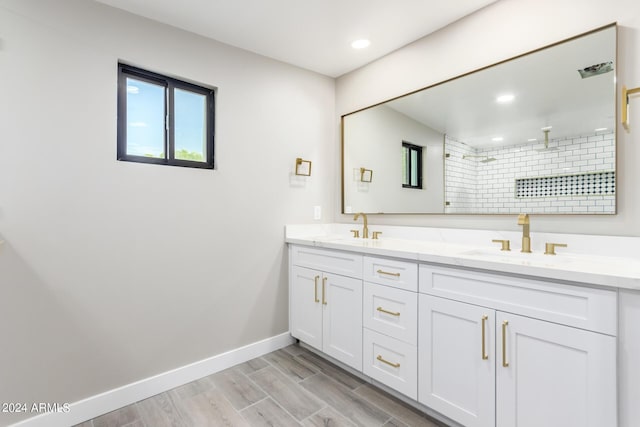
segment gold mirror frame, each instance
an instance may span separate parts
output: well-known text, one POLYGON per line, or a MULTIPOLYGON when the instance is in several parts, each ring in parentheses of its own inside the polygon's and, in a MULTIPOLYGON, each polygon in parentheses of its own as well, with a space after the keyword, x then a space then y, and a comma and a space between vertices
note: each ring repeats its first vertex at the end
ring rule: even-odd
MULTIPOLYGON (((345 138, 345 118, 373 108, 383 106, 394 101, 435 88, 460 79, 491 69, 495 68, 521 58, 525 58, 533 54, 547 50, 613 27, 614 42, 610 49, 613 55, 612 59, 615 64, 613 73, 617 67, 616 46, 616 24, 610 24, 547 46, 517 56, 444 81, 380 103, 343 115, 341 122, 342 154, 342 213, 346 214, 357 211, 363 211, 371 213, 400 214, 465 214, 476 215, 480 214, 497 215, 510 215, 514 212, 450 212, 445 210, 452 204, 443 197, 440 204, 442 210, 423 212, 407 212, 400 210, 390 210, 374 208, 363 208, 356 203, 351 204, 346 193, 347 186, 345 181, 356 179, 356 169, 351 173, 353 165, 349 166, 345 160, 346 147, 345 138)), ((615 175, 617 135, 615 131, 615 113, 617 103, 615 86, 612 85, 610 93, 611 105, 612 122, 614 123, 611 127, 613 136, 614 157, 613 162, 614 186, 615 190, 615 175)), ((536 214, 595 214, 591 212, 544 212, 532 211, 536 214)), ((613 199, 613 207, 611 211, 604 212, 596 214, 615 214, 617 203, 617 191, 614 190, 613 199)), ((443 166, 448 153, 442 151, 442 162, 443 166)), ((380 186, 381 174, 376 179, 380 186)), ((549 178, 540 172, 540 178, 549 178)), ((359 159, 355 159, 350 163, 357 163, 359 159)), ((609 104, 609 98, 606 98, 606 103, 609 104)), ((369 191, 367 187, 357 187, 365 189, 369 191)), ((571 176, 569 173, 564 176, 571 176)), ((377 169, 377 165, 372 166, 377 169)), ((444 165, 442 174, 444 175, 444 165)))

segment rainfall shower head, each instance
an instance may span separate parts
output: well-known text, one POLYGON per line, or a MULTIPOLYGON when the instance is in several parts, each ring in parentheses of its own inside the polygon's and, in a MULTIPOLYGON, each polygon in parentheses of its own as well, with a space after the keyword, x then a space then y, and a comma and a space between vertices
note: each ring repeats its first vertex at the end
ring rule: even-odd
POLYGON ((463 155, 462 159, 468 159, 479 162, 484 163, 488 163, 497 160, 497 159, 483 155, 463 155))
POLYGON ((556 147, 549 147, 549 133, 551 129, 551 127, 545 127, 547 128, 542 128, 543 131, 545 136, 544 143, 544 147, 535 149, 535 151, 542 152, 551 151, 555 151, 559 149, 556 147))
POLYGON ((592 65, 584 68, 585 69, 579 69, 578 71, 580 75, 583 79, 597 75, 602 74, 609 72, 613 70, 613 61, 603 62, 605 63, 596 64, 592 65))

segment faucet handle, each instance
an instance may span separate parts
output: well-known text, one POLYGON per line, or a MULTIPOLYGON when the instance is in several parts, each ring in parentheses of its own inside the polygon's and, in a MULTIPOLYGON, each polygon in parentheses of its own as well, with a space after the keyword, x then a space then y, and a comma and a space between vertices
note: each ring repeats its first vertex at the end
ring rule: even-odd
POLYGON ((544 254, 547 255, 556 255, 555 250, 556 247, 567 247, 567 244, 553 243, 546 243, 545 246, 545 250, 544 254))
POLYGON ((501 251, 510 251, 510 241, 508 240, 493 239, 492 242, 495 243, 501 243, 501 251))
POLYGON ((523 225, 530 224, 529 215, 525 213, 521 213, 518 217, 518 225, 523 225))
POLYGON ((372 239, 378 239, 378 236, 383 233, 380 231, 373 231, 372 234, 372 239))
POLYGON ((355 238, 359 238, 360 237, 359 234, 359 230, 353 230, 353 229, 349 231, 353 233, 353 237, 355 238))

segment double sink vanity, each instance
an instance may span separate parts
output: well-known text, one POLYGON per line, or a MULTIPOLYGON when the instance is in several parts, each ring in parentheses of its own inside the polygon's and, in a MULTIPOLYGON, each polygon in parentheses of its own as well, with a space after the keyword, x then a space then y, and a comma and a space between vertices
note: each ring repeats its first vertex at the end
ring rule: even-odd
POLYGON ((638 334, 629 323, 640 318, 640 258, 629 258, 640 240, 636 238, 536 233, 528 236, 528 217, 521 216, 522 233, 413 227, 367 226, 354 236, 352 224, 294 225, 286 227, 286 240, 289 246, 290 334, 335 362, 369 379, 417 407, 451 425, 476 426, 633 426, 633 399, 639 395, 632 377, 638 372, 632 361, 639 356, 638 334), (554 256, 552 243, 567 244, 554 256))
MULTIPOLYGON (((542 233, 530 233, 530 216, 517 215, 518 232, 369 225, 365 214, 514 214, 522 212, 539 215, 616 214, 616 114, 617 25, 611 24, 540 49, 342 115, 342 214, 351 214, 364 225, 338 224, 286 227, 286 239, 289 247, 290 330, 293 337, 449 425, 472 427, 640 427, 640 286, 640 238, 542 233)), ((629 100, 623 91, 623 112, 629 100)))

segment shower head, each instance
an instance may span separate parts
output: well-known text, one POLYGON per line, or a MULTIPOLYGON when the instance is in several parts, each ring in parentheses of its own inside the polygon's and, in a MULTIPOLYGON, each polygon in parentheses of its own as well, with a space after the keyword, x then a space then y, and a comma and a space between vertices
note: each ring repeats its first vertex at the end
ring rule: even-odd
POLYGON ((582 78, 583 79, 597 75, 602 74, 609 72, 613 70, 613 61, 603 62, 605 63, 596 64, 577 70, 582 78))
POLYGON ((559 149, 556 147, 549 147, 549 133, 551 129, 550 125, 549 127, 542 128, 543 131, 545 136, 544 143, 544 147, 535 149, 535 151, 541 152, 552 151, 556 151, 559 149))
POLYGON ((497 160, 496 158, 485 156, 487 155, 463 155, 462 159, 469 159, 474 161, 478 161, 481 163, 488 163, 497 160))

